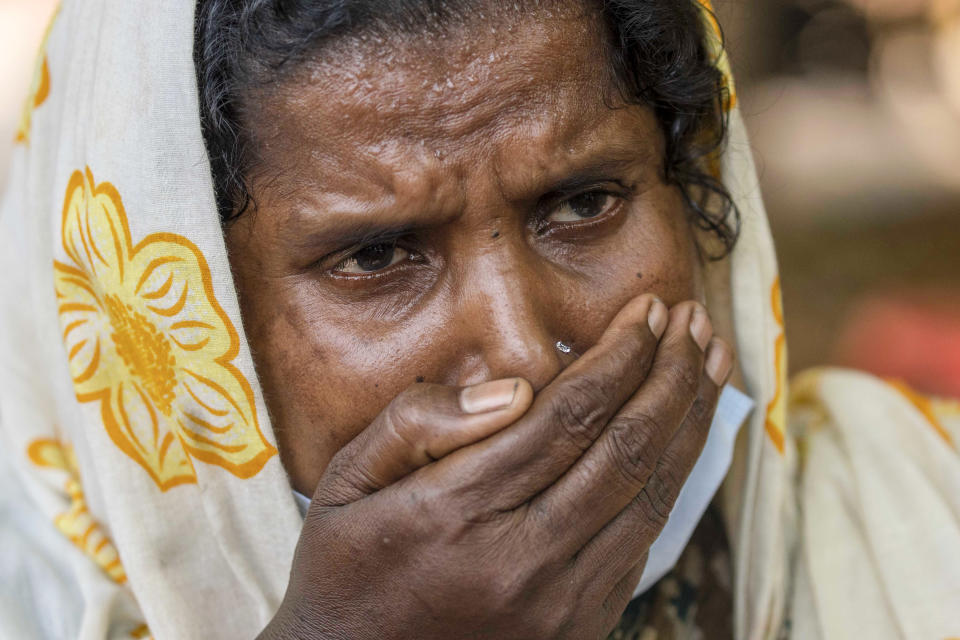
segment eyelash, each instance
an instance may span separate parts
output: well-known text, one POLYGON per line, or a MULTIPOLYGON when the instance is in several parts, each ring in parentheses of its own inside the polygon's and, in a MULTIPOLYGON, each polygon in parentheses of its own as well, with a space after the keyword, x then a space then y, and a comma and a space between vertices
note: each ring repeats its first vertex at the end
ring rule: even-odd
MULTIPOLYGON (((415 243, 409 235, 398 236, 394 234, 380 238, 374 238, 361 245, 356 246, 344 252, 338 252, 337 262, 326 270, 331 277, 350 280, 378 278, 408 266, 412 263, 422 262, 423 256, 411 246, 415 243), (403 261, 380 270, 362 273, 346 273, 338 270, 364 251, 379 245, 390 245, 392 249, 402 249, 409 254, 403 261)), ((320 262, 330 262, 325 259, 320 262)))
MULTIPOLYGON (((612 215, 621 210, 633 192, 632 188, 621 183, 615 182, 622 191, 618 192, 607 188, 590 188, 556 197, 546 204, 541 206, 535 222, 535 233, 540 237, 547 237, 566 229, 575 228, 584 230, 604 224, 612 215), (617 202, 614 206, 593 218, 585 218, 583 222, 554 223, 553 228, 543 228, 551 224, 545 221, 549 214, 564 204, 588 195, 593 195, 616 198, 617 202)), ((348 280, 366 280, 379 278, 392 274, 397 270, 407 267, 411 263, 422 262, 424 256, 412 248, 411 236, 390 234, 379 238, 374 238, 339 255, 336 263, 326 271, 331 277, 348 280), (390 243, 393 248, 399 248, 410 253, 403 261, 380 270, 363 273, 346 273, 338 270, 357 255, 369 248, 390 243)))
POLYGON ((612 215, 621 210, 633 193, 633 189, 617 182, 615 183, 623 190, 619 192, 606 188, 589 188, 552 199, 548 204, 541 207, 537 220, 535 230, 539 237, 548 237, 556 233, 572 229, 585 230, 604 224, 612 215), (554 223, 551 227, 546 220, 549 214, 561 206, 582 197, 591 195, 595 196, 612 197, 617 200, 614 206, 592 218, 585 218, 581 221, 575 222, 554 223))

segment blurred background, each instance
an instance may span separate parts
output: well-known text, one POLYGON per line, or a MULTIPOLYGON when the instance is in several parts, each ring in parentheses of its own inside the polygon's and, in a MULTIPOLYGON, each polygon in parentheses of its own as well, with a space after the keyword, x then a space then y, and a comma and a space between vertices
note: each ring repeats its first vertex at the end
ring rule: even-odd
POLYGON ((781 264, 790 365, 793 372, 820 364, 855 366, 888 377, 899 378, 928 393, 960 397, 960 0, 715 0, 740 90, 741 105, 751 134, 781 264))
POLYGON ((56 0, 0 0, 0 86, 3 90, 0 94, 0 194, 6 183, 10 157, 23 106, 29 86, 34 74, 34 57, 50 17, 57 4, 56 0))
MULTIPOLYGON (((713 0, 725 29, 744 116, 750 129, 781 264, 791 371, 822 364, 853 366, 904 380, 924 392, 960 397, 960 0, 713 0)), ((33 55, 55 4, 54 0, 0 0, 0 81, 0 191, 5 183, 13 137, 33 69, 33 55)))

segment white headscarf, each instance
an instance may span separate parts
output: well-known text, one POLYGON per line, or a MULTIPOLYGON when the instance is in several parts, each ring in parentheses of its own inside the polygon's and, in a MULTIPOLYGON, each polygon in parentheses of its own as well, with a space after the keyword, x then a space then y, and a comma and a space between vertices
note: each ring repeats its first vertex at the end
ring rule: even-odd
MULTIPOLYGON (((0 506, 10 517, 0 540, 17 551, 0 559, 0 633, 18 637, 247 638, 268 623, 282 599, 301 522, 279 456, 241 323, 201 131, 192 49, 194 2, 87 1, 66 3, 55 17, 37 63, 37 76, 25 111, 0 220, 0 431, 3 450, 0 506)), ((735 556, 735 637, 774 638, 792 627, 794 636, 840 638, 878 606, 890 614, 870 637, 945 637, 959 634, 960 568, 960 465, 939 408, 925 413, 890 385, 851 373, 824 372, 803 380, 803 417, 814 415, 819 435, 808 439, 806 470, 798 486, 796 439, 786 429, 785 345, 775 256, 742 121, 734 108, 722 175, 743 215, 742 235, 730 259, 732 307, 739 356, 748 392, 760 408, 741 435, 723 499, 735 556), (798 521, 798 494, 807 520, 798 521)))

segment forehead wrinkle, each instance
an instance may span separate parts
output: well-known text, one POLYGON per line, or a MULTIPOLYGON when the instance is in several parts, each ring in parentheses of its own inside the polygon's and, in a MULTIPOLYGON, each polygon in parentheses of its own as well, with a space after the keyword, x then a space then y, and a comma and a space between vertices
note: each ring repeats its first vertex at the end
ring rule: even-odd
POLYGON ((445 97, 430 96, 417 101, 408 95, 392 104, 389 96, 371 92, 356 101, 341 98, 333 102, 342 105, 341 115, 323 119, 303 118, 307 123, 300 133, 319 147, 322 140, 349 141, 356 150, 372 149, 379 152, 388 141, 421 142, 432 146, 460 144, 490 137, 499 131, 547 113, 561 117, 560 108, 570 108, 563 96, 579 94, 585 87, 598 96, 596 105, 576 105, 596 112, 610 100, 612 84, 599 86, 593 81, 584 81, 578 78, 565 78, 549 84, 527 82, 530 78, 511 73, 512 79, 498 82, 495 90, 485 87, 445 97), (385 129, 389 130, 389 138, 382 137, 385 129))
POLYGON ((437 143, 479 128, 495 118, 512 115, 522 118, 526 110, 535 110, 566 86, 593 83, 601 94, 611 93, 615 81, 607 60, 604 29, 596 13, 584 13, 582 4, 578 15, 559 13, 513 15, 515 24, 499 19, 501 36, 506 30, 501 23, 508 22, 512 40, 504 42, 486 31, 487 21, 469 21, 454 35, 440 40, 425 35, 421 40, 402 36, 387 38, 374 45, 350 37, 325 47, 275 92, 283 105, 301 112, 304 120, 321 111, 328 117, 312 122, 319 138, 377 130, 376 123, 391 122, 403 127, 413 136, 437 143), (310 100, 323 95, 323 106, 310 100))
POLYGON ((581 118, 576 112, 570 118, 546 119, 540 123, 539 130, 525 136, 523 144, 503 146, 492 157, 501 193, 510 200, 521 200, 570 174, 578 172, 621 172, 628 168, 632 173, 644 166, 658 169, 662 163, 663 141, 655 116, 649 108, 632 105, 600 111, 594 119, 581 118))
POLYGON ((514 41, 500 44, 482 33, 464 39, 471 45, 458 53, 462 56, 447 55, 449 47, 425 52, 422 43, 398 42, 393 63, 383 65, 360 46, 335 65, 322 59, 290 83, 279 85, 254 102, 255 137, 271 170, 284 174, 281 180, 298 183, 293 192, 324 190, 367 194, 380 201, 385 193, 427 193, 431 183, 461 183, 465 180, 448 178, 469 175, 478 162, 492 161, 498 149, 513 146, 531 133, 530 122, 565 141, 570 135, 556 128, 575 125, 578 117, 593 124, 603 119, 614 83, 605 52, 602 31, 586 22, 537 21, 525 15, 514 41), (443 163, 433 156, 438 151, 446 157, 443 163), (496 57, 495 63, 486 64, 489 55, 496 57), (445 79, 450 79, 454 89, 445 86, 445 79), (434 92, 433 84, 444 83, 434 92))
POLYGON ((462 210, 463 194, 457 181, 446 180, 437 170, 409 170, 390 168, 382 164, 384 168, 379 181, 368 181, 341 174, 321 189, 314 188, 297 190, 297 198, 287 201, 282 226, 289 229, 293 236, 305 228, 342 226, 348 219, 356 219, 358 224, 373 219, 379 224, 387 226, 409 225, 428 226, 448 221, 452 215, 462 210))

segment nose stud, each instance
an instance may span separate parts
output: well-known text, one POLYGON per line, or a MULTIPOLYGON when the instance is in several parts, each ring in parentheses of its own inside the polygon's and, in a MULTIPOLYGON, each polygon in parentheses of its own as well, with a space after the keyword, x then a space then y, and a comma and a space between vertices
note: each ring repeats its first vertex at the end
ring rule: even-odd
POLYGON ((572 353, 572 348, 561 341, 558 341, 555 346, 561 353, 568 354, 572 353))

